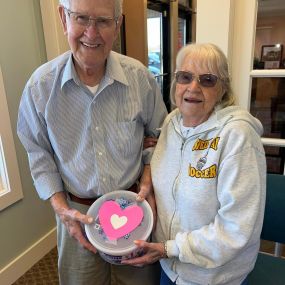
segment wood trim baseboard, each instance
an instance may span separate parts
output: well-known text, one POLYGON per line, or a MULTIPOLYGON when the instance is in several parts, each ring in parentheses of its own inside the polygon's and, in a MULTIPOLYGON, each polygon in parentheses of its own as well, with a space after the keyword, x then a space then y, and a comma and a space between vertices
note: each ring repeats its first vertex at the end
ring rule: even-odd
POLYGON ((30 247, 3 268, 0 271, 0 284, 11 285, 33 266, 36 263, 52 249, 56 246, 56 227, 55 227, 30 247))

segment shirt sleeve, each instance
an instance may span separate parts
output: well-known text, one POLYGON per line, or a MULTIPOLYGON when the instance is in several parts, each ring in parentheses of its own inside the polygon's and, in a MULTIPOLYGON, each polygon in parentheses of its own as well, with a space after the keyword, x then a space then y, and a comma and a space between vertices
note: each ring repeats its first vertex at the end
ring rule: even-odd
MULTIPOLYGON (((145 137, 154 137, 158 138, 160 132, 159 127, 160 129, 167 114, 167 109, 166 109, 160 89, 157 83, 151 74, 150 75, 148 71, 148 78, 150 85, 150 90, 147 95, 146 105, 147 113, 147 123, 145 127, 145 137)), ((155 147, 149 147, 143 151, 143 160, 144 164, 149 164, 155 147)))
POLYGON ((23 92, 19 109, 17 127, 17 131, 19 138, 27 152, 31 173, 35 187, 41 199, 45 200, 51 197, 54 193, 63 191, 63 187, 61 177, 54 159, 54 154, 48 134, 47 126, 44 118, 45 104, 43 101, 43 97, 40 90, 36 85, 30 86, 27 84, 23 92))

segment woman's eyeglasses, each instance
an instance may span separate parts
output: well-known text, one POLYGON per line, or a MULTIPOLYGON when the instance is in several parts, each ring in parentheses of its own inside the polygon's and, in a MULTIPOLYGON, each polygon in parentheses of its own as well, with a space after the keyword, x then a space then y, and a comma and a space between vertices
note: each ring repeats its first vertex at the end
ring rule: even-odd
POLYGON ((82 27, 88 27, 94 24, 96 28, 100 30, 112 28, 114 23, 118 24, 117 23, 118 19, 117 18, 105 17, 98 17, 92 18, 91 16, 75 12, 68 10, 70 9, 64 8, 66 13, 73 22, 75 24, 82 27))
POLYGON ((184 71, 176 71, 175 74, 176 82, 180 84, 189 84, 196 78, 199 84, 204 87, 213 87, 216 85, 218 78, 219 80, 218 76, 209 73, 205 74, 196 75, 190 72, 184 71))

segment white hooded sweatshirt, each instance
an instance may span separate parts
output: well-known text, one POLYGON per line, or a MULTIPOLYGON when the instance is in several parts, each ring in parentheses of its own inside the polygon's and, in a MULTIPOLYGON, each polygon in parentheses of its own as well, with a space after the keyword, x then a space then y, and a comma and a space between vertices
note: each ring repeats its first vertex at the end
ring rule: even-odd
POLYGON ((177 284, 215 284, 240 285, 254 266, 258 254, 264 211, 266 183, 266 163, 264 151, 260 137, 263 131, 261 123, 246 111, 237 106, 232 106, 219 110, 215 110, 207 121, 196 127, 189 130, 188 138, 182 137, 181 126, 181 115, 177 109, 170 113, 166 119, 162 128, 161 134, 151 161, 151 168, 153 183, 157 205, 158 221, 154 236, 158 242, 167 241, 168 254, 170 258, 160 260, 163 269, 172 281, 176 280, 177 284))

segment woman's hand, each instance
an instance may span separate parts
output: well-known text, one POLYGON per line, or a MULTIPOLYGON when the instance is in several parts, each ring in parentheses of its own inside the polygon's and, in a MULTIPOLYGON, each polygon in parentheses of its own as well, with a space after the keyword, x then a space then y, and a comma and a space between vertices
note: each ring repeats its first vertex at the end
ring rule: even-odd
POLYGON ((96 248, 87 240, 83 232, 82 224, 90 224, 95 220, 90 216, 88 216, 81 213, 78 210, 70 208, 67 203, 66 196, 64 192, 58 192, 53 195, 50 199, 51 204, 55 212, 59 217, 62 222, 65 226, 69 233, 71 237, 75 238, 83 247, 92 252, 95 253, 97 252, 96 248))
POLYGON ((123 264, 137 266, 141 266, 154 263, 162 258, 166 258, 164 244, 162 243, 150 243, 140 240, 135 240, 134 242, 137 246, 137 247, 142 249, 145 253, 143 256, 127 260, 122 261, 121 263, 123 264))

